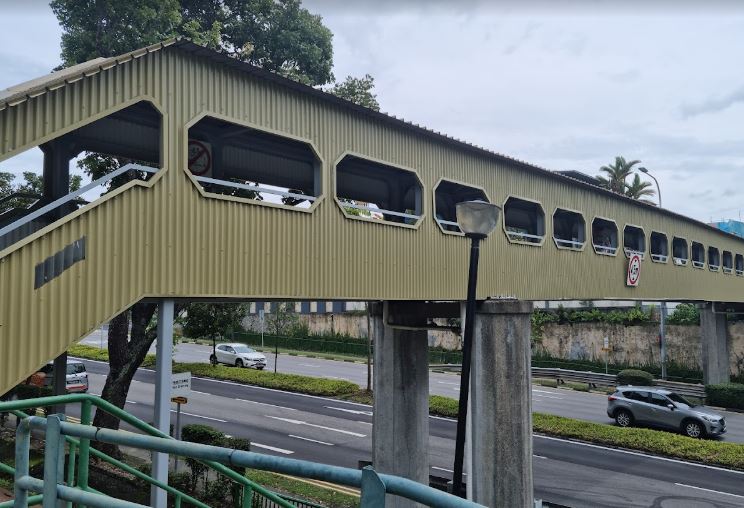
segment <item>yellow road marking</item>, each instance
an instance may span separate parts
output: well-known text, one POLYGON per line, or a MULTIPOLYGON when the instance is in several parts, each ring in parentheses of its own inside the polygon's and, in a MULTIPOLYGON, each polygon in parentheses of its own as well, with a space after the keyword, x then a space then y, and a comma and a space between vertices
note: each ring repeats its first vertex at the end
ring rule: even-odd
POLYGON ((279 476, 324 488, 336 491, 340 493, 357 497, 360 497, 360 491, 356 489, 327 482, 317 480, 313 480, 276 473, 279 476))

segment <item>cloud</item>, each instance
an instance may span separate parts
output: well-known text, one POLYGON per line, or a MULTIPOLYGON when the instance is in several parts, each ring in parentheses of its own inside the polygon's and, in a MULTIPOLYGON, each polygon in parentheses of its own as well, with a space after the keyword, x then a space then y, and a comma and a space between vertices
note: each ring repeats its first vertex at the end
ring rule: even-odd
POLYGON ((684 105, 680 108, 683 118, 689 118, 708 113, 713 113, 725 110, 733 106, 738 103, 744 103, 744 84, 741 87, 723 96, 717 97, 712 97, 706 100, 696 104, 690 104, 684 105))

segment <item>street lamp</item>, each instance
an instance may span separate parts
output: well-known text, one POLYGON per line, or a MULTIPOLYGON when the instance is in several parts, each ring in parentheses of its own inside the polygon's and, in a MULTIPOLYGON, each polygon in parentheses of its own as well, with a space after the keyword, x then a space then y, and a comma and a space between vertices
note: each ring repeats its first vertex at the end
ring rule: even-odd
MULTIPOLYGON (((660 327, 659 334, 661 365, 662 370, 661 375, 662 379, 666 379, 667 375, 666 359, 665 323, 667 315, 667 304, 665 300, 660 303, 660 327)), ((658 180, 644 167, 640 167, 637 169, 652 178, 656 184, 659 203, 659 208, 662 207, 661 195, 658 180)))
POLYGON ((469 386, 475 306, 479 252, 480 241, 486 238, 496 226, 500 210, 498 206, 479 200, 457 203, 456 208, 457 221, 461 230, 471 241, 463 347, 463 352, 455 455, 453 478, 453 494, 465 498, 466 494, 462 487, 462 480, 469 386))

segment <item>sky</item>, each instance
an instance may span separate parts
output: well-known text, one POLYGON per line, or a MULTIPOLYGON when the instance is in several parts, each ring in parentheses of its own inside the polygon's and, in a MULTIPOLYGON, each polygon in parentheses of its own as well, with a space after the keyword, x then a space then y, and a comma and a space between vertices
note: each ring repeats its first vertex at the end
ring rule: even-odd
MULTIPOLYGON (((664 207, 703 221, 744 217, 744 136, 744 3, 709 1, 696 4, 677 1, 616 2, 617 8, 602 0, 550 2, 412 1, 378 0, 374 2, 319 0, 305 0, 302 5, 320 16, 334 34, 334 74, 339 78, 372 74, 381 110, 489 149, 554 170, 576 170, 594 175, 618 155, 639 160, 659 180, 664 207)), ((43 75, 58 64, 61 30, 45 2, 0 0, 0 89, 43 75)), ((0 171, 40 170, 40 157, 38 149, 0 163, 0 171)))

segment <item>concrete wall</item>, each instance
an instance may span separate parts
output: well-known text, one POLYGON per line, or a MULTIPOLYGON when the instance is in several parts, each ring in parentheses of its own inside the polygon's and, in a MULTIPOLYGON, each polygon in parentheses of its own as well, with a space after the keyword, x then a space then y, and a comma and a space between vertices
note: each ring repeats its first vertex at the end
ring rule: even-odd
MULTIPOLYGON (((540 343, 536 348, 540 348, 553 356, 569 359, 605 359, 605 354, 602 350, 604 336, 608 338, 612 350, 609 354, 609 361, 636 364, 659 363, 660 351, 658 340, 658 324, 631 326, 616 325, 601 323, 578 323, 571 325, 551 324, 545 325, 540 343)), ((682 326, 668 325, 667 330, 667 345, 668 357, 671 361, 691 367, 701 368, 700 326, 682 326)), ((744 373, 744 323, 736 322, 728 325, 728 333, 731 371, 734 375, 744 373)))

